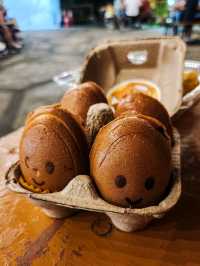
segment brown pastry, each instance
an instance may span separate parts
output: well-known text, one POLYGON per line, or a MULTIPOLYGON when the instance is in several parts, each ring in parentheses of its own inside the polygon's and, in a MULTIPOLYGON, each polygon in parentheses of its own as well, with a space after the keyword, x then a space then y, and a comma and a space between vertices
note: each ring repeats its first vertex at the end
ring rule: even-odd
POLYGON ((83 174, 87 173, 88 157, 86 138, 84 132, 71 113, 62 110, 59 104, 39 108, 28 116, 20 144, 20 165, 22 173, 22 183, 27 185, 27 187, 34 191, 35 187, 37 192, 39 187, 41 192, 46 191, 53 192, 62 190, 72 178, 79 174, 83 174))
POLYGON ((99 132, 92 147, 90 155, 90 172, 102 197, 108 202, 112 204, 124 207, 137 208, 146 207, 158 203, 164 195, 170 179, 171 165, 171 148, 168 134, 165 134, 165 128, 160 122, 153 118, 142 115, 138 115, 131 113, 127 113, 117 118, 102 128, 99 132))
POLYGON ((194 89, 199 85, 199 74, 198 72, 194 70, 189 70, 191 71, 184 71, 183 78, 183 93, 184 95, 190 92, 194 89))
POLYGON ((172 124, 168 113, 164 106, 157 100, 156 99, 142 93, 136 93, 134 94, 130 94, 121 99, 119 103, 116 108, 116 116, 118 116, 125 112, 130 111, 134 111, 134 112, 155 118, 161 122, 166 128, 169 135, 173 143, 173 141, 172 124))
POLYGON ((61 100, 61 104, 63 109, 67 110, 79 117, 80 121, 81 121, 82 125, 84 125, 89 107, 94 104, 103 102, 107 103, 107 100, 105 96, 102 88, 95 83, 93 82, 87 82, 80 85, 76 88, 66 92, 61 100))

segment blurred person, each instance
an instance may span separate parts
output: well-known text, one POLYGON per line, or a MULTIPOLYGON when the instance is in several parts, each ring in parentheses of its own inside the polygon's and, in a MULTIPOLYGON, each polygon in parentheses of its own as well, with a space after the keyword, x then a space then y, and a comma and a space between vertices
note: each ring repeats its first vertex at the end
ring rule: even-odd
POLYGON ((128 21, 129 27, 130 25, 133 26, 137 22, 139 17, 140 11, 140 9, 142 5, 142 0, 124 0, 125 10, 125 11, 128 21))
POLYGON ((173 35, 177 35, 178 33, 178 22, 179 24, 182 20, 185 8, 185 0, 176 0, 174 5, 172 7, 172 15, 171 15, 173 23, 174 23, 173 28, 173 35))
POLYGON ((185 9, 183 17, 183 21, 186 25, 184 27, 183 34, 187 42, 191 37, 192 31, 193 26, 192 23, 194 21, 195 17, 195 15, 199 12, 198 10, 199 4, 199 0, 186 0, 185 9))
POLYGON ((97 14, 99 15, 96 15, 97 19, 97 21, 98 21, 100 25, 104 25, 105 21, 105 6, 101 6, 99 9, 97 14))
POLYGON ((116 29, 119 29, 121 24, 125 25, 125 7, 124 0, 114 0, 114 10, 115 14, 114 21, 114 25, 116 29))
POLYGON ((9 48, 10 48, 18 50, 22 48, 22 45, 16 41, 15 40, 13 37, 12 31, 8 25, 6 19, 6 17, 7 13, 5 8, 1 5, 0 6, 0 32, 2 36, 3 40, 9 48))
POLYGON ((140 9, 139 21, 142 23, 151 21, 153 17, 151 6, 149 0, 142 0, 142 3, 140 9))
POLYGON ((104 11, 105 9, 104 15, 105 25, 109 28, 113 27, 116 28, 115 13, 114 8, 112 4, 108 4, 106 5, 104 11))
POLYGON ((66 12, 67 11, 63 10, 61 12, 61 18, 60 25, 62 29, 64 26, 64 18, 66 14, 66 12))
POLYGON ((108 3, 105 7, 105 18, 108 19, 112 19, 114 16, 114 9, 113 5, 109 4, 108 3))
POLYGON ((183 22, 185 25, 183 29, 183 34, 186 39, 191 37, 192 29, 192 22, 194 21, 195 17, 198 13, 200 1, 198 0, 177 0, 174 5, 173 7, 173 11, 174 11, 172 16, 174 24, 173 29, 173 34, 176 35, 178 34, 178 23, 183 22))
POLYGON ((63 10, 61 14, 61 27, 69 27, 73 25, 73 14, 72 10, 63 10))

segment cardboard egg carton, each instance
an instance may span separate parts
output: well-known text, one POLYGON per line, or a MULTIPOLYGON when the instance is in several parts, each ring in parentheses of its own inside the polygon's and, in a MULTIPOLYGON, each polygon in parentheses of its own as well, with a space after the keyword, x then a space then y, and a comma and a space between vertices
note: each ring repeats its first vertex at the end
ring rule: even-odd
MULTIPOLYGON (((185 51, 185 44, 178 38, 157 38, 153 39, 126 41, 122 41, 109 43, 99 46, 91 51, 84 63, 79 81, 80 83, 89 80, 94 81, 103 87, 106 93, 112 87, 118 83, 128 79, 137 78, 147 79, 156 83, 160 89, 161 101, 164 104, 171 116, 180 108, 182 97, 182 76, 185 51)), ((101 198, 95 188, 93 181, 89 176, 81 175, 74 177, 62 191, 48 194, 40 194, 31 192, 23 188, 19 182, 19 161, 9 169, 6 178, 6 182, 9 189, 17 193, 23 194, 27 197, 43 210, 49 216, 55 218, 63 218, 69 216, 78 210, 84 210, 104 213, 109 216, 114 226, 123 231, 129 232, 142 229, 154 219, 161 218, 176 204, 181 194, 180 157, 180 136, 176 129, 173 130, 175 143, 172 149, 172 169, 171 186, 165 198, 157 205, 139 209, 135 208, 123 208, 108 203, 101 198)))
POLYGON ((171 186, 165 198, 157 205, 139 209, 135 208, 123 208, 108 203, 101 198, 97 192, 91 178, 86 175, 79 175, 72 179, 62 191, 53 193, 41 194, 30 192, 22 187, 19 182, 19 162, 13 165, 8 172, 6 178, 7 187, 14 192, 22 194, 29 198, 36 205, 42 208, 46 215, 55 218, 61 218, 68 217, 77 210, 84 210, 105 213, 111 220, 114 226, 122 231, 129 232, 144 228, 148 223, 154 219, 163 217, 177 202, 181 194, 180 160, 180 135, 174 127, 173 131, 175 142, 175 144, 172 149, 172 167, 171 186))

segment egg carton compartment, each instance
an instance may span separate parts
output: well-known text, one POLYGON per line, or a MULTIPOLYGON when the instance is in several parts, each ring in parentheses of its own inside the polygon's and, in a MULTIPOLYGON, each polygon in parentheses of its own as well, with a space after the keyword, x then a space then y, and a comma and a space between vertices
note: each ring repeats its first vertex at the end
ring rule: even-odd
POLYGON ((114 226, 119 229, 126 232, 136 231, 145 227, 148 223, 154 219, 161 218, 176 204, 181 194, 181 176, 180 153, 181 155, 180 146, 180 136, 177 130, 173 127, 173 133, 175 141, 175 144, 172 149, 172 170, 171 185, 165 198, 157 205, 139 209, 135 208, 123 208, 108 203, 101 198, 97 192, 91 178, 86 175, 79 175, 72 179, 62 191, 53 193, 41 194, 31 192, 22 187, 19 182, 21 172, 20 169, 19 162, 15 163, 9 170, 6 176, 6 185, 11 191, 22 194, 30 199, 36 205, 42 208, 45 214, 53 218, 63 218, 71 215, 78 210, 84 210, 104 213, 109 216, 114 226))

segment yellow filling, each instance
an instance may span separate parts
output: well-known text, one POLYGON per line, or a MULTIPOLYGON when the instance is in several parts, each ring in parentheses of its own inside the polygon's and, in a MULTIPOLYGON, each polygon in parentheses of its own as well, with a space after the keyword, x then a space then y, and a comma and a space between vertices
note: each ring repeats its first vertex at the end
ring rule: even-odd
POLYGON ((188 93, 189 92, 199 85, 199 81, 198 79, 199 73, 196 71, 193 70, 189 71, 185 71, 183 77, 183 82, 184 94, 188 93))
POLYGON ((47 189, 44 189, 36 187, 27 183, 22 176, 19 178, 19 183, 26 189, 32 192, 39 193, 49 193, 51 192, 47 189))
POLYGON ((155 88, 150 86, 150 85, 145 84, 141 83, 128 82, 130 83, 119 86, 114 89, 113 90, 110 95, 107 96, 109 104, 113 105, 114 107, 116 101, 117 104, 119 100, 128 95, 133 94, 139 92, 141 92, 149 96, 153 97, 157 99, 158 97, 157 92, 155 88))

